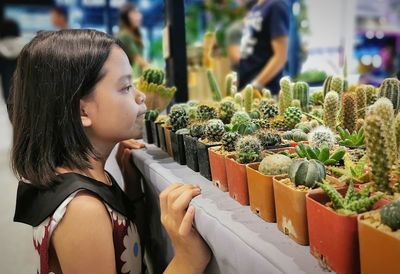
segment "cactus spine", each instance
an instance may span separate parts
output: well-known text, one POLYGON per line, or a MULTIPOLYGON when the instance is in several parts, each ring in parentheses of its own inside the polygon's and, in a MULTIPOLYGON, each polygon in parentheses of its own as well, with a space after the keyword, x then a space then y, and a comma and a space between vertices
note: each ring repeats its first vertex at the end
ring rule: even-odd
POLYGON ((250 113, 252 109, 253 97, 253 89, 252 85, 247 85, 244 90, 245 96, 244 104, 245 110, 246 112, 250 113))
POLYGON ((363 86, 356 88, 356 96, 357 114, 357 118, 360 119, 364 119, 366 113, 367 101, 367 97, 366 88, 363 86))
POLYGON ((342 119, 342 128, 346 129, 351 133, 355 131, 356 127, 357 116, 356 101, 356 97, 354 93, 348 92, 343 95, 342 102, 342 113, 341 111, 342 116, 341 121, 342 119))
POLYGON ((299 100, 300 102, 301 107, 302 111, 308 112, 309 110, 309 103, 310 99, 309 92, 309 85, 305 82, 300 81, 300 82, 295 83, 293 91, 293 98, 299 100))
POLYGON ((252 136, 244 136, 237 140, 236 147, 235 146, 237 153, 237 159, 239 163, 244 164, 256 162, 260 160, 261 156, 261 149, 262 149, 261 145, 259 141, 256 137, 252 136))
POLYGON ((380 97, 385 97, 389 99, 391 101, 396 112, 398 112, 400 108, 400 82, 398 79, 394 78, 386 78, 382 83, 380 87, 380 97))
POLYGON ((324 124, 332 130, 335 130, 336 128, 337 117, 339 105, 339 97, 337 93, 333 91, 327 93, 324 102, 324 124))
POLYGON ((334 76, 332 79, 331 85, 330 86, 331 90, 336 91, 339 95, 339 96, 343 93, 344 87, 344 81, 341 77, 337 76, 334 76))
POLYGON ((292 163, 292 159, 287 156, 280 154, 272 154, 274 155, 269 155, 264 158, 261 162, 259 166, 258 170, 265 175, 276 175, 287 174, 288 172, 289 167, 292 163))
POLYGON ((212 94, 212 96, 213 100, 218 102, 222 100, 222 97, 220 89, 217 83, 214 75, 210 68, 209 70, 208 68, 207 72, 207 76, 209 84, 212 94))
POLYGON ((281 88, 279 96, 279 111, 281 115, 284 113, 287 108, 291 106, 293 98, 292 84, 289 77, 283 77, 280 81, 280 86, 281 88))

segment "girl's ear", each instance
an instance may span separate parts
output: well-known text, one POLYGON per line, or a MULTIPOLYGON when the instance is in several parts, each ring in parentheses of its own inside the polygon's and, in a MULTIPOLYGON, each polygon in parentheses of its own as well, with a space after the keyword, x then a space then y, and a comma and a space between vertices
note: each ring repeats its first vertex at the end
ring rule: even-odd
POLYGON ((92 121, 89 116, 87 111, 88 105, 84 100, 80 100, 80 113, 82 124, 85 128, 88 127, 90 127, 92 125, 92 121))

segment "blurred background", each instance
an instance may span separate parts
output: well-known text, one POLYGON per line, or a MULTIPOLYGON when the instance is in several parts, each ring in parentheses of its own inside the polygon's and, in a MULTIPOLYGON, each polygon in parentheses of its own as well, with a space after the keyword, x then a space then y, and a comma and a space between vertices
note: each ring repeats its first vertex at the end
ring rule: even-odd
MULTIPOLYGON (((334 74, 343 75, 346 63, 349 84, 360 82, 377 86, 385 78, 400 72, 400 0, 286 0, 290 8, 290 27, 288 61, 284 72, 295 79, 307 81, 311 86, 321 86, 326 76, 334 74)), ((171 47, 174 42, 166 39, 165 23, 168 16, 165 2, 161 0, 139 0, 135 1, 119 0, 24 0, 2 0, 0 6, 0 21, 9 23, 3 24, 0 34, 0 58, 2 53, 1 43, 9 42, 10 37, 18 37, 18 41, 6 55, 12 59, 17 56, 19 49, 41 30, 55 30, 61 28, 93 28, 116 36, 120 30, 119 15, 121 7, 128 2, 133 3, 141 15, 138 25, 142 42, 142 57, 151 66, 165 68, 168 55, 163 43, 171 47)), ((237 69, 237 61, 233 55, 240 42, 243 19, 252 4, 249 0, 187 0, 183 2, 184 14, 184 33, 180 33, 186 40, 186 59, 184 63, 187 69, 188 98, 193 99, 200 98, 206 87, 201 85, 202 57, 204 49, 204 34, 208 31, 215 32, 216 42, 213 48, 217 74, 224 75, 231 70, 237 69)), ((17 183, 9 168, 9 151, 11 143, 11 129, 7 115, 3 95, 0 107, 0 176, 1 180, 0 203, 0 242, 2 246, 0 257, 0 273, 33 273, 35 268, 31 242, 32 230, 28 226, 12 223, 17 183)), ((4 68, 12 68, 12 64, 0 63, 3 94, 7 88, 5 79, 12 73, 4 68)))

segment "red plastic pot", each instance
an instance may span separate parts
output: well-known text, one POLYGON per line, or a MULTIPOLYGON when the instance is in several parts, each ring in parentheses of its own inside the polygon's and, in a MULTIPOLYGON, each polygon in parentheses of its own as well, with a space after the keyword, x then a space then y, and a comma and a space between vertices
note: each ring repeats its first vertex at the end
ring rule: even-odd
POLYGON ((219 153, 220 146, 216 147, 212 147, 208 149, 210 165, 211 175, 213 183, 216 186, 224 192, 227 192, 229 188, 228 186, 226 170, 225 164, 225 160, 226 154, 219 153))
POLYGON ((241 204, 244 205, 249 205, 249 197, 247 180, 246 169, 246 165, 238 163, 235 159, 235 155, 225 156, 225 162, 227 178, 228 185, 229 191, 230 196, 241 204))

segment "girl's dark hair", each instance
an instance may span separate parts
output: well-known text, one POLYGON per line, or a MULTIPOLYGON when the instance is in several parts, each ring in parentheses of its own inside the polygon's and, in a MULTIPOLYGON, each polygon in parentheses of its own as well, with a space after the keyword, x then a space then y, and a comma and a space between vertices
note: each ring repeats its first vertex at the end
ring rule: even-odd
POLYGON ((107 34, 93 30, 62 30, 55 32, 41 32, 28 44, 24 47, 18 58, 16 71, 14 75, 9 114, 13 126, 12 167, 17 176, 28 180, 32 183, 39 186, 49 186, 56 175, 56 167, 64 167, 82 170, 90 168, 89 157, 97 157, 93 147, 85 134, 80 115, 80 99, 90 94, 93 90, 96 84, 104 75, 102 68, 114 45, 122 46, 117 40, 107 34))
POLYGON ((119 15, 120 24, 120 28, 124 28, 128 30, 133 36, 135 43, 136 43, 142 47, 143 47, 143 41, 141 32, 139 28, 134 26, 130 23, 129 14, 132 12, 137 11, 137 10, 136 6, 131 3, 126 3, 121 7, 119 15))

